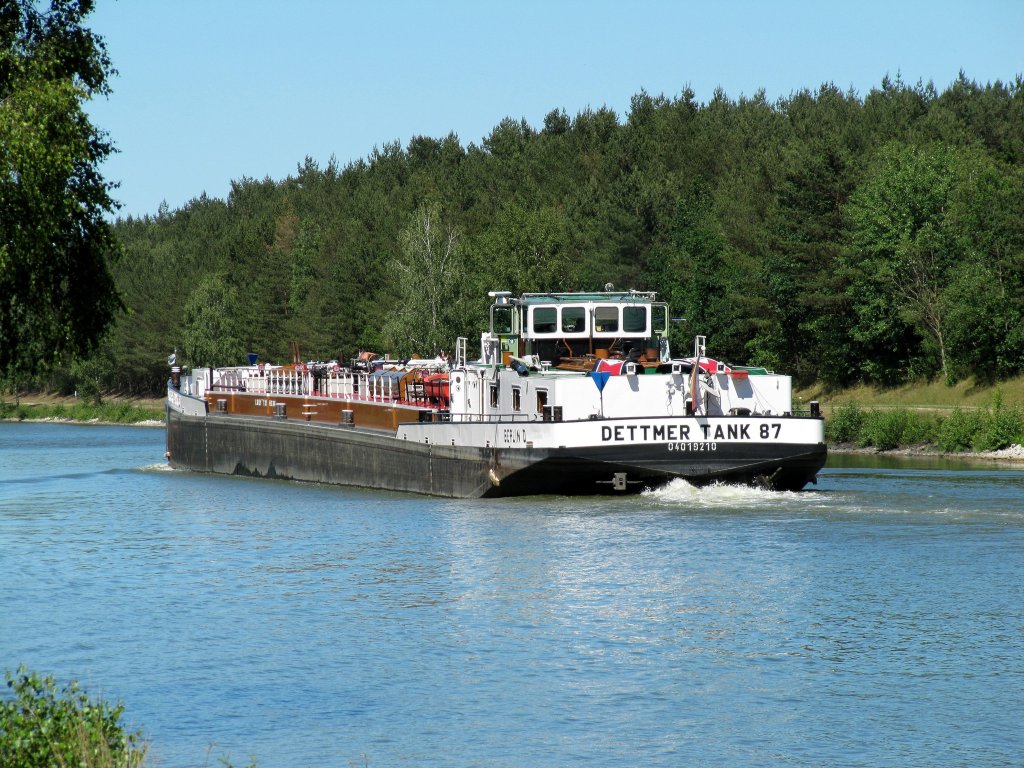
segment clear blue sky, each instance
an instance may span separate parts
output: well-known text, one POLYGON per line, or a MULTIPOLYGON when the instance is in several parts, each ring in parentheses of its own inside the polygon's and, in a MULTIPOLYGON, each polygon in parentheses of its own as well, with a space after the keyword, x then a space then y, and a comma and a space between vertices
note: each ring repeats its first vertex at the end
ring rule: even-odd
POLYGON ((113 95, 89 105, 95 122, 111 136, 120 152, 103 167, 107 179, 120 182, 121 215, 154 214, 163 199, 174 209, 203 193, 226 198, 232 178, 286 178, 307 155, 323 165, 333 155, 342 164, 368 155, 376 145, 420 135, 442 137, 453 131, 464 145, 480 142, 503 117, 523 118, 538 128, 549 110, 562 107, 572 117, 585 108, 610 107, 623 117, 639 90, 674 97, 689 85, 704 103, 720 85, 733 99, 764 89, 771 100, 828 82, 864 95, 888 74, 912 83, 932 80, 940 91, 962 70, 977 82, 1010 81, 1024 70, 1024 0, 800 0, 668 0, 468 2, 464 0, 335 0, 99 0, 88 26, 104 37, 119 75, 112 81, 113 95))

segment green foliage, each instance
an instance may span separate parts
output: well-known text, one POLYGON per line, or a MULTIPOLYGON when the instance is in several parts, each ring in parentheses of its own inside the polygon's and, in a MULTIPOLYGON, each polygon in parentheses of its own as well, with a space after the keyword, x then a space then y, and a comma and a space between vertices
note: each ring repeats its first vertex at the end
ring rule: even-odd
POLYGON ((87 402, 93 405, 100 405, 102 399, 101 378, 103 370, 99 360, 94 357, 87 360, 75 361, 71 367, 71 373, 77 395, 87 402))
MULTIPOLYGON (((101 390, 159 393, 168 375, 165 358, 175 346, 208 361, 238 362, 250 348, 267 361, 287 361, 291 341, 299 342, 307 358, 343 359, 358 351, 433 354, 466 334, 473 343, 484 326, 487 290, 599 289, 606 284, 659 292, 687 322, 672 328, 675 349, 688 349, 696 333, 708 335, 710 355, 737 363, 760 363, 795 376, 798 384, 819 380, 835 386, 971 376, 996 380, 1024 373, 1024 120, 1018 119, 1024 96, 1022 80, 980 86, 961 77, 944 92, 887 78, 863 98, 829 84, 770 103, 761 93, 735 100, 720 91, 703 104, 688 90, 673 98, 638 93, 624 118, 607 109, 549 113, 539 131, 519 119, 504 119, 479 144, 462 145, 457 137, 413 137, 405 147, 389 142, 344 167, 305 160, 288 179, 236 179, 226 200, 199 197, 180 209, 116 222, 125 255, 112 269, 126 308, 96 352, 101 390)), ((56 382, 73 390, 81 381, 70 371, 56 382)))
POLYGON ((183 315, 183 343, 186 357, 193 366, 212 366, 242 364, 245 351, 239 337, 239 303, 237 290, 218 275, 211 275, 204 279, 196 288, 184 306, 183 315))
POLYGON ((830 443, 852 444, 862 447, 873 447, 880 451, 891 450, 902 447, 936 443, 941 433, 942 420, 929 413, 902 408, 890 409, 862 409, 854 402, 846 402, 837 407, 826 421, 826 438, 830 443))
POLYGON ((463 252, 460 246, 458 231, 452 224, 445 222, 438 205, 431 203, 423 206, 414 214, 400 236, 401 252, 392 262, 393 284, 395 299, 393 311, 385 328, 386 339, 397 352, 407 355, 416 352, 432 354, 453 349, 453 339, 448 335, 463 298, 466 275, 463 252))
POLYGON ((1003 449, 1015 444, 1024 443, 1024 413, 1019 406, 1009 408, 1003 405, 1001 392, 997 389, 993 397, 992 405, 983 415, 981 430, 976 435, 973 442, 974 449, 980 451, 987 451, 1003 449))
POLYGON ((936 434, 936 444, 939 449, 948 453, 972 450, 975 441, 978 435, 983 432, 984 424, 983 416, 979 411, 955 408, 952 413, 941 421, 936 434))
POLYGON ((825 422, 827 440, 832 443, 850 444, 860 442, 860 436, 865 420, 865 413, 851 400, 840 405, 825 422))
POLYGON ((0 768, 133 768, 146 764, 146 747, 139 732, 127 733, 119 722, 124 710, 122 704, 112 705, 100 699, 91 699, 73 682, 59 690, 52 677, 42 677, 21 667, 16 674, 7 673, 6 680, 11 696, 0 698, 0 768))
POLYGON ((841 404, 826 420, 826 438, 830 443, 855 444, 861 447, 873 447, 881 451, 929 443, 945 453, 999 450, 1015 444, 1024 444, 1024 410, 1019 406, 1007 407, 1003 405, 1001 394, 998 389, 988 409, 968 409, 954 408, 948 416, 937 417, 929 413, 902 408, 890 409, 862 409, 852 402, 841 404))
POLYGON ((81 25, 93 6, 89 0, 52 0, 44 11, 31 0, 7 0, 0 9, 0 374, 35 373, 66 358, 91 353, 121 305, 109 267, 119 252, 117 242, 106 216, 117 207, 97 169, 114 149, 103 133, 93 126, 83 104, 95 96, 108 94, 107 79, 113 72, 101 39, 81 25))
POLYGON ((901 408, 889 410, 873 410, 865 412, 858 442, 863 447, 873 446, 880 451, 892 450, 902 446, 919 444, 932 441, 935 428, 935 419, 927 414, 916 413, 901 408))
POLYGON ((29 419, 37 420, 42 419, 65 420, 84 422, 99 422, 117 424, 133 424, 146 421, 162 421, 164 417, 164 410, 135 405, 129 402, 108 400, 98 403, 80 400, 69 406, 61 403, 47 404, 8 403, 0 398, 0 419, 9 419, 21 421, 29 419))

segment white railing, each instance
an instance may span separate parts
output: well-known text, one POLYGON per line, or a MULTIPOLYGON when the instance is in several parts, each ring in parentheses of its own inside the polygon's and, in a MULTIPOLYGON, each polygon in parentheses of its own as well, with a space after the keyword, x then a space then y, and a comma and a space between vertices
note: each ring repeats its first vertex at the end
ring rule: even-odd
POLYGON ((308 395, 344 399, 360 399, 380 402, 397 400, 400 396, 400 388, 397 380, 391 377, 371 377, 369 373, 340 370, 328 370, 316 377, 308 370, 282 369, 267 368, 262 371, 256 368, 225 368, 215 370, 214 389, 230 390, 269 395, 308 395))
POLYGON ((264 395, 312 395, 321 397, 379 402, 392 402, 400 400, 404 394, 406 400, 416 402, 425 400, 422 381, 418 376, 405 379, 407 391, 403 393, 401 383, 403 379, 396 376, 374 376, 367 372, 355 372, 344 369, 327 369, 315 375, 308 369, 242 367, 215 369, 213 389, 231 391, 239 391, 264 395))

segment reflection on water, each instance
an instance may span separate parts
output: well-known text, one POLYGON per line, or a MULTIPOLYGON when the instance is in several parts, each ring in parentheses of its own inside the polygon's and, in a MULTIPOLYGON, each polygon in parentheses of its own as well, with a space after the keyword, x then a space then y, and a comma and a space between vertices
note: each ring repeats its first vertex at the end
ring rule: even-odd
POLYGON ((0 424, 1 658, 82 682, 126 703, 129 723, 146 728, 159 766, 211 765, 221 753, 267 766, 368 765, 580 766, 1014 764, 1024 749, 1018 723, 1024 692, 1024 473, 984 467, 830 464, 815 487, 797 494, 724 486, 696 489, 682 482, 638 496, 583 499, 552 497, 484 501, 443 499, 168 471, 160 431, 0 424))

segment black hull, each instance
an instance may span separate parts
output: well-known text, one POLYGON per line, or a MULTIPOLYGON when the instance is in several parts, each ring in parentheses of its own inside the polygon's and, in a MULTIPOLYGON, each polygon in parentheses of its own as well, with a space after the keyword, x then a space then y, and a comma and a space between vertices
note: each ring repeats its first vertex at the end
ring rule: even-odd
POLYGON ((682 478, 697 486, 718 482, 752 484, 778 490, 798 490, 814 480, 827 459, 825 444, 720 443, 713 452, 671 452, 662 444, 555 449, 502 449, 422 444, 398 439, 381 432, 268 418, 212 415, 191 417, 167 408, 167 449, 170 466, 197 471, 356 486, 465 498, 547 494, 580 495, 634 493, 682 478))
POLYGON ((664 459, 664 446, 630 446, 628 460, 624 459, 622 449, 599 448, 546 451, 547 456, 502 482, 501 493, 487 495, 562 494, 573 495, 636 492, 660 487, 676 479, 682 479, 697 487, 718 483, 751 485, 773 490, 799 490, 816 481, 817 472, 825 465, 827 453, 825 444, 810 445, 772 445, 719 447, 714 457, 664 459))

